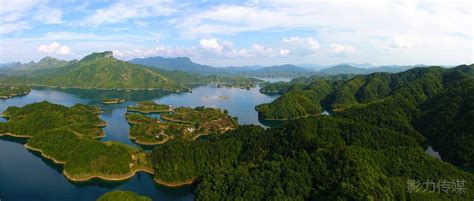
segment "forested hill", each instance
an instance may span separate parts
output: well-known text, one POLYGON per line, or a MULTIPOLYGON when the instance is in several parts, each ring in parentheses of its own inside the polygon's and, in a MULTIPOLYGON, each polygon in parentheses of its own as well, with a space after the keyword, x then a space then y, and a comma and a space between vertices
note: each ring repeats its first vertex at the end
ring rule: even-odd
POLYGON ((258 81, 258 80, 246 78, 225 78, 213 76, 202 76, 189 74, 181 71, 166 71, 140 65, 128 63, 114 58, 112 51, 104 51, 106 52, 93 53, 85 57, 79 61, 75 60, 69 62, 47 57, 36 63, 33 62, 12 68, 2 69, 0 72, 0 83, 7 84, 20 84, 41 85, 57 87, 89 88, 112 89, 158 89, 175 91, 188 89, 183 84, 207 83, 216 81, 225 82, 258 81))
POLYGON ((472 123, 474 119, 474 65, 464 65, 449 69, 437 67, 421 68, 416 68, 400 73, 393 74, 385 73, 376 73, 368 75, 361 75, 345 81, 338 80, 334 81, 319 79, 312 82, 302 89, 290 90, 270 104, 263 104, 256 107, 261 118, 274 119, 291 119, 320 114, 323 107, 333 110, 333 115, 374 124, 381 127, 388 127, 398 132, 415 137, 421 142, 425 136, 434 143, 433 147, 440 152, 443 158, 457 164, 465 164, 472 165, 474 161, 474 129, 472 123))
POLYGON ((279 128, 265 129, 255 126, 244 126, 223 136, 214 136, 208 141, 192 141, 176 140, 156 147, 151 155, 156 174, 156 179, 166 182, 182 182, 197 177, 196 200, 230 200, 234 199, 249 200, 467 200, 474 196, 474 176, 461 170, 450 164, 436 159, 426 154, 413 137, 401 134, 387 128, 381 128, 367 123, 332 117, 312 117, 291 121, 279 128), (465 182, 463 193, 455 191, 443 192, 434 192, 410 186, 410 181, 421 183, 428 181, 436 184, 443 181, 456 182, 465 182))
MULTIPOLYGON (((305 104, 311 104, 314 99, 323 100, 342 90, 352 91, 358 98, 350 99, 341 111, 329 116, 318 116, 286 121, 281 127, 266 129, 256 126, 244 126, 223 135, 211 135, 208 141, 190 141, 178 140, 155 147, 151 155, 156 174, 155 179, 163 182, 180 183, 196 178, 196 200, 224 200, 231 199, 254 200, 470 200, 474 195, 474 175, 464 171, 446 161, 459 165, 472 165, 474 157, 474 123, 474 96, 473 65, 447 69, 436 67, 414 69, 404 73, 392 74, 381 73, 357 77, 346 81, 322 79, 315 80, 304 89, 288 90, 291 105, 280 105, 293 107, 300 104, 301 98, 309 99, 305 104), (434 185, 462 183, 461 189, 429 189, 419 184, 428 182, 434 185), (434 149, 439 151, 444 161, 435 158, 424 152, 425 142, 430 142, 434 149), (364 92, 357 93, 357 88, 365 88, 364 92)), ((308 107, 299 105, 302 112, 308 112, 308 107)), ((279 108, 284 112, 291 109, 279 108)))

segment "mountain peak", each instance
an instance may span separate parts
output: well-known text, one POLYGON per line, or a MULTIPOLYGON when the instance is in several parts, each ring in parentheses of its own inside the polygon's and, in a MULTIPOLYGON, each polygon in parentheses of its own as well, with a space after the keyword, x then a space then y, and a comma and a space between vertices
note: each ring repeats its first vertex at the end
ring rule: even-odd
POLYGON ((86 56, 82 59, 81 60, 81 61, 85 61, 99 59, 103 59, 103 58, 107 59, 114 58, 113 56, 113 52, 111 51, 105 51, 103 52, 95 52, 86 56))
POLYGON ((43 58, 37 63, 46 63, 54 61, 58 61, 60 60, 49 56, 47 56, 43 58))

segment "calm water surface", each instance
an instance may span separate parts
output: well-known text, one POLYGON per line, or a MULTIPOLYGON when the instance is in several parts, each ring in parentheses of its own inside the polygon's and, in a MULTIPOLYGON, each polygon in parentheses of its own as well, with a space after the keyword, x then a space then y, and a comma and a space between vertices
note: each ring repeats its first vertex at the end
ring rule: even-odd
MULTIPOLYGON (((129 180, 122 182, 108 182, 97 180, 84 183, 69 182, 62 174, 62 165, 57 165, 33 152, 29 151, 22 146, 26 141, 8 137, 0 137, 0 201, 61 200, 70 200, 89 201, 97 199, 100 195, 113 190, 127 190, 151 197, 154 200, 192 200, 194 187, 168 188, 154 184, 152 176, 145 173, 138 174, 129 180)), ((128 139, 129 126, 124 117, 127 105, 134 105, 139 101, 148 100, 176 106, 188 106, 193 107, 197 106, 216 107, 227 109, 230 115, 238 117, 239 124, 253 124, 262 125, 254 108, 258 104, 270 102, 277 97, 260 94, 257 87, 249 90, 231 88, 233 89, 218 88, 210 86, 201 86, 193 89, 193 93, 173 93, 157 91, 109 91, 66 89, 34 88, 29 95, 0 101, 0 111, 4 111, 8 106, 23 106, 34 102, 47 101, 68 106, 80 103, 100 106, 104 111, 99 117, 109 124, 104 129, 106 136, 101 141, 116 141, 135 146, 139 146, 128 139), (100 103, 103 98, 126 98, 126 103, 112 105, 104 105, 100 103)))

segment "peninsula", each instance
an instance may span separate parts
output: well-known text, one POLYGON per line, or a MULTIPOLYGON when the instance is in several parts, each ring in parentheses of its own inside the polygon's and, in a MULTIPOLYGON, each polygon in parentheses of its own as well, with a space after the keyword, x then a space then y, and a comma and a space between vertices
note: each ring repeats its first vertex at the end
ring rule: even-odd
POLYGON ((6 99, 17 96, 21 96, 29 94, 31 91, 31 87, 27 86, 17 85, 0 85, 0 99, 6 99))

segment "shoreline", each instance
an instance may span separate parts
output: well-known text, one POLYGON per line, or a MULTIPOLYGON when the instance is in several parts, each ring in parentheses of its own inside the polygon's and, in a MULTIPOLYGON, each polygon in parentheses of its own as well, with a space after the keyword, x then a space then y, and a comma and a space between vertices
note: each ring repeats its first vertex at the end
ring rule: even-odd
POLYGON ((21 138, 30 138, 33 136, 25 135, 19 135, 11 133, 0 133, 0 136, 7 136, 21 138))
POLYGON ((106 101, 102 101, 102 104, 108 105, 117 104, 124 103, 125 101, 125 99, 113 99, 115 100, 106 101))
POLYGON ((64 165, 66 162, 58 160, 44 153, 43 150, 36 148, 31 147, 27 142, 24 146, 26 148, 32 151, 34 151, 40 153, 43 158, 44 156, 44 158, 52 160, 53 162, 59 164, 64 165))
POLYGON ((193 177, 193 178, 186 180, 182 182, 166 182, 162 180, 155 178, 153 178, 154 181, 159 184, 168 187, 180 187, 184 186, 191 185, 194 183, 197 178, 198 177, 193 177))
MULTIPOLYGON (((86 182, 95 178, 100 179, 106 181, 122 181, 127 180, 133 177, 140 172, 144 172, 151 175, 155 175, 155 171, 151 168, 144 167, 140 167, 135 169, 128 173, 123 175, 90 175, 86 177, 82 178, 80 177, 78 178, 71 175, 63 168, 63 174, 68 180, 76 182, 86 182)), ((169 187, 179 187, 193 184, 197 177, 192 177, 194 178, 186 180, 183 182, 165 182, 156 178, 152 178, 157 184, 169 187)), ((32 147, 26 143, 23 146, 28 150, 34 151, 39 153, 42 157, 51 160, 56 164, 65 166, 66 162, 58 160, 44 153, 44 151, 40 149, 32 147)), ((1 133, 0 136, 8 136, 20 138, 31 138, 31 136, 21 135, 17 135, 10 133, 1 133)))
POLYGON ((165 140, 157 142, 148 142, 140 141, 138 138, 138 141, 136 136, 131 136, 129 133, 129 139, 136 143, 137 144, 141 145, 150 146, 160 145, 165 143, 169 141, 170 139, 169 135, 165 140))
POLYGON ((126 174, 122 175, 91 175, 86 177, 80 178, 76 178, 71 175, 65 170, 63 170, 63 174, 68 180, 76 182, 86 182, 93 179, 100 179, 106 181, 122 181, 127 180, 133 177, 139 172, 144 172, 153 175, 155 174, 154 171, 144 168, 138 168, 126 174))
POLYGON ((173 112, 173 109, 163 110, 157 110, 145 111, 137 109, 138 110, 132 109, 127 108, 127 112, 137 113, 144 114, 157 114, 169 112, 173 112))
POLYGON ((174 89, 154 88, 110 88, 90 87, 75 87, 55 86, 51 85, 35 84, 9 84, 17 86, 20 85, 24 85, 32 87, 45 87, 50 88, 69 89, 91 89, 108 91, 109 90, 129 91, 166 91, 178 93, 181 92, 188 92, 189 89, 174 89))
POLYGON ((6 100, 7 99, 15 97, 24 96, 29 95, 27 94, 31 93, 31 91, 27 92, 17 93, 5 95, 0 96, 0 99, 6 100))
POLYGON ((260 116, 259 114, 259 118, 263 119, 261 120, 276 121, 284 121, 295 120, 303 118, 314 117, 322 115, 320 114, 317 114, 313 115, 308 115, 292 118, 283 118, 279 119, 271 118, 266 118, 260 117, 260 116))

